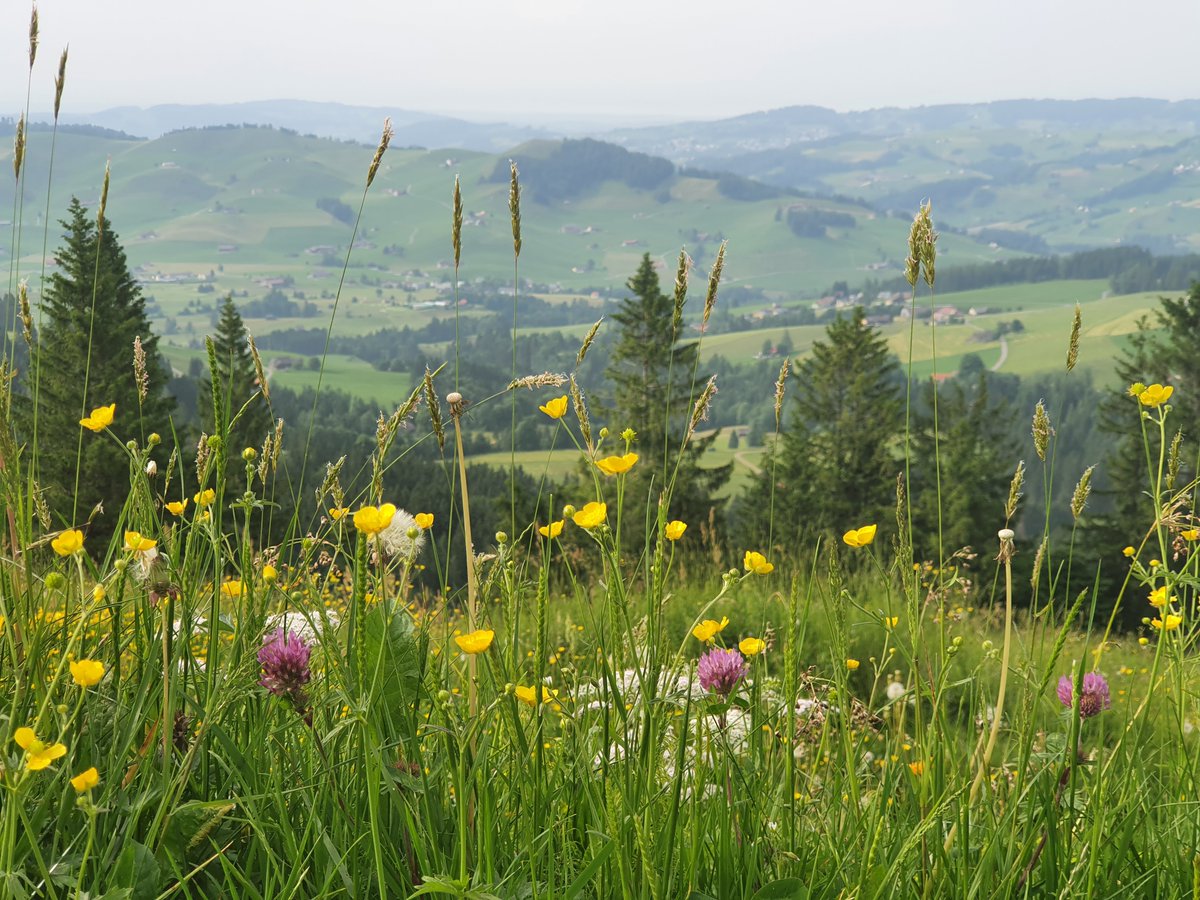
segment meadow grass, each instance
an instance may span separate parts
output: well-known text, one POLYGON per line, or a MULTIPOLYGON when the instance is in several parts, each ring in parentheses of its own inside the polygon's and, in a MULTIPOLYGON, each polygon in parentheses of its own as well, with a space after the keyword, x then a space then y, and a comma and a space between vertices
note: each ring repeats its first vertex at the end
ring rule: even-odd
MULTIPOLYGON (((751 547, 673 518, 670 483, 643 506, 625 493, 638 445, 630 423, 585 417, 586 388, 553 373, 534 382, 584 478, 567 498, 538 497, 538 520, 517 520, 499 534, 471 537, 469 488, 461 432, 471 427, 470 404, 509 402, 504 384, 489 398, 461 398, 452 365, 427 376, 379 425, 373 455, 334 466, 321 486, 292 484, 278 468, 278 440, 258 451, 231 446, 221 392, 212 398, 219 428, 183 466, 133 412, 97 410, 80 424, 83 442, 114 441, 127 453, 129 494, 107 545, 57 508, 53 526, 38 515, 31 449, 4 418, 2 487, 8 516, 0 572, 0 680, 6 699, 1 720, 0 894, 11 898, 334 897, 592 898, 1195 897, 1200 891, 1200 812, 1197 808, 1196 527, 1187 510, 1196 485, 1171 484, 1171 458, 1149 458, 1147 490, 1156 518, 1130 525, 1129 581, 1118 602, 1149 604, 1142 635, 1115 634, 1092 614, 1098 597, 1058 544, 1032 585, 1012 582, 1011 555, 1038 553, 1006 528, 1021 495, 1017 478, 993 548, 917 560, 903 493, 894 523, 843 522, 844 536, 794 548, 751 547), (402 470, 414 441, 397 442, 403 425, 439 444, 457 515, 447 522, 395 509, 383 475, 402 470), (317 512, 294 515, 282 541, 268 539, 272 503, 284 494, 306 499, 317 490, 317 512), (640 547, 621 541, 633 518, 649 523, 640 547), (450 569, 450 549, 464 543, 469 563, 462 578, 450 569), (434 570, 440 590, 419 587, 420 570, 434 570)), ((1130 399, 1129 417, 1153 436, 1171 429, 1170 400, 1154 385, 1130 399)), ((935 281, 932 227, 914 230, 912 281, 935 281)), ((513 208, 514 274, 521 243, 519 212, 513 208)), ((717 272, 705 301, 716 303, 717 272)))

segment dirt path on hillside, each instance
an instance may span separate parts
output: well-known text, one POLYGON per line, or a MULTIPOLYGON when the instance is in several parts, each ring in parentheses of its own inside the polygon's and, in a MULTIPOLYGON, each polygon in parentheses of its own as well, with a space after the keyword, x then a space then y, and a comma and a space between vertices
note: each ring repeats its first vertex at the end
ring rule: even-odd
POLYGON ((1008 351, 1008 344, 1005 337, 1001 336, 999 340, 1000 344, 1000 355, 996 363, 991 366, 990 370, 994 372, 999 370, 1007 359, 1008 351))
POLYGON ((743 452, 734 453, 734 461, 745 467, 754 475, 759 475, 763 472, 762 468, 749 461, 745 456, 743 452))

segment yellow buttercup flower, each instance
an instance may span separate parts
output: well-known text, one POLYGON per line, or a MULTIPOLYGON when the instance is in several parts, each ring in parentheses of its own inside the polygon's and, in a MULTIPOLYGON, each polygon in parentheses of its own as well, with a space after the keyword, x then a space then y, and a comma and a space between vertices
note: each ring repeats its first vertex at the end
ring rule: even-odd
POLYGON ((175 516, 181 516, 186 510, 189 502, 187 498, 185 498, 179 501, 174 501, 166 503, 166 508, 168 512, 175 516))
POLYGON ((62 532, 51 541, 51 547, 60 556, 66 557, 82 551, 84 542, 84 535, 82 531, 77 529, 69 529, 62 532))
POLYGON ((116 404, 114 403, 104 407, 99 407, 92 410, 90 415, 79 420, 80 425, 94 432, 99 432, 110 426, 114 420, 115 408, 116 404))
POLYGON ((355 527, 361 532, 367 535, 375 535, 387 528, 390 524, 396 512, 395 504, 387 503, 378 507, 372 506, 365 506, 354 513, 353 520, 355 527))
POLYGON ((585 529, 592 529, 597 527, 605 521, 607 514, 606 503, 593 501, 588 503, 581 509, 574 513, 572 520, 578 526, 585 529))
POLYGON ((1136 553, 1135 547, 1130 546, 1126 546, 1122 551, 1124 556, 1129 557, 1133 557, 1136 553))
POLYGON ((884 617, 884 623, 886 627, 890 629, 898 626, 899 620, 899 616, 893 616, 889 617, 884 617))
POLYGON ((275 566, 268 564, 263 567, 262 574, 262 578, 265 583, 270 584, 274 583, 278 577, 278 572, 275 566))
POLYGON ((1173 614, 1166 614, 1165 619, 1154 618, 1151 624, 1157 629, 1168 631, 1172 631, 1179 628, 1183 620, 1181 615, 1173 614))
POLYGON ((336 507, 328 509, 328 514, 333 521, 337 521, 344 517, 350 511, 348 507, 336 507))
POLYGON ((84 659, 70 662, 70 669, 72 677, 76 684, 85 688, 95 686, 103 677, 105 670, 103 662, 97 660, 84 659))
POLYGON ((709 643, 713 641, 716 635, 722 631, 729 623, 728 617, 723 617, 720 622, 713 620, 704 620, 693 628, 692 633, 697 639, 704 643, 709 643))
POLYGON ((1168 596, 1167 589, 1165 585, 1151 591, 1149 598, 1150 605, 1160 609, 1165 607, 1169 603, 1174 600, 1174 596, 1168 596))
POLYGON ((1200 528, 1192 528, 1181 532, 1181 536, 1185 541, 1194 542, 1200 539, 1200 528))
POLYGON ((240 597, 243 593, 243 583, 239 580, 234 579, 225 582, 221 584, 220 593, 225 596, 232 598, 240 597))
POLYGON ((83 772, 71 778, 70 782, 73 788, 79 793, 84 793, 94 788, 98 785, 99 781, 98 771, 95 767, 91 767, 83 772))
POLYGON ((763 652, 766 648, 766 643, 761 639, 753 637, 748 637, 739 642, 739 650, 746 656, 754 656, 763 652))
POLYGON ((214 489, 209 488, 195 494, 193 498, 196 503, 202 507, 207 507, 215 502, 216 493, 214 489))
POLYGON ((481 629, 465 635, 457 635, 454 639, 459 648, 466 654, 473 655, 484 652, 491 646, 495 634, 493 630, 481 629))
POLYGON ((923 775, 925 770, 925 765, 923 761, 917 760, 919 761, 910 762, 908 766, 913 775, 919 777, 923 775))
POLYGON ((33 729, 26 727, 19 727, 14 733, 14 741, 26 752, 26 768, 31 771, 41 770, 49 766, 52 761, 65 755, 66 751, 65 745, 58 743, 48 744, 38 739, 33 729))
POLYGON ((757 575, 766 575, 772 572, 774 568, 773 564, 767 561, 764 555, 758 552, 747 550, 744 555, 743 565, 745 570, 757 575))
POLYGON ((538 531, 543 537, 552 538, 558 537, 561 533, 565 523, 565 520, 558 520, 545 526, 539 526, 538 531))
POLYGON ((851 547, 861 547, 869 545, 874 539, 877 531, 877 525, 872 524, 848 531, 843 535, 843 542, 851 547))
POLYGON ((849 671, 853 671, 857 670, 860 666, 860 661, 853 658, 849 658, 845 660, 846 667, 849 671))
MULTIPOLYGON (((535 707, 537 703, 537 693, 535 687, 518 685, 514 688, 514 693, 517 699, 531 707, 535 707)), ((541 702, 548 703, 557 697, 558 691, 553 691, 542 685, 542 691, 541 702)))
POLYGON ((539 410, 548 416, 552 419, 560 419, 566 414, 568 406, 568 399, 566 395, 549 400, 546 404, 539 406, 539 410))
POLYGON ((138 532, 134 531, 127 531, 124 533, 125 549, 137 553, 143 553, 152 550, 156 547, 157 541, 144 536, 138 532))
POLYGON ((1173 387, 1155 383, 1148 386, 1137 395, 1140 404, 1149 408, 1156 408, 1167 402, 1173 394, 1173 387))
POLYGON ((107 592, 103 584, 96 584, 93 589, 92 594, 93 600, 96 604, 102 602, 106 597, 107 592))
POLYGON ((432 526, 434 522, 434 515, 431 513, 418 513, 414 515, 414 520, 417 526, 423 530, 429 530, 432 526))
POLYGON ((683 535, 687 529, 687 524, 679 520, 674 520, 667 523, 664 529, 664 533, 667 540, 672 541, 678 541, 683 535))
POLYGON ((630 452, 620 456, 611 456, 595 461, 595 465, 606 475, 616 475, 628 472, 639 459, 638 454, 630 452))

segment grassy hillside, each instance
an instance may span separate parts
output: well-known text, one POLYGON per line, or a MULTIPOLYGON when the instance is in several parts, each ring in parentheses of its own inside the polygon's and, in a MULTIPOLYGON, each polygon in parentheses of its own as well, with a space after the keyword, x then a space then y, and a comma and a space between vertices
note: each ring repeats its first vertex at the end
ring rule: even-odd
MULTIPOLYGON (((327 312, 350 241, 372 148, 261 128, 216 128, 172 133, 151 141, 59 135, 48 211, 54 223, 74 195, 94 206, 108 160, 112 171, 107 213, 165 318, 176 318, 182 330, 194 323, 185 309, 200 288, 260 297, 265 279, 293 279, 288 292, 301 291, 327 312)), ((620 287, 645 251, 667 261, 684 245, 702 268, 710 264, 722 237, 731 240, 727 282, 795 295, 816 293, 837 279, 861 280, 869 271, 895 274, 904 254, 903 225, 850 202, 805 199, 784 194, 757 200, 733 200, 716 177, 671 175, 649 190, 608 179, 579 195, 535 202, 546 194, 539 182, 524 182, 522 277, 561 291, 620 287), (788 227, 785 212, 790 207, 840 215, 846 225, 813 237, 799 237, 788 227)), ((365 202, 344 293, 347 304, 358 298, 360 315, 401 324, 424 290, 436 292, 450 278, 450 198, 455 175, 461 177, 465 207, 463 278, 511 279, 512 258, 506 182, 492 177, 509 157, 467 152, 391 149, 365 202)), ((0 260, 19 248, 21 274, 37 274, 41 267, 50 135, 30 134, 19 237, 3 226, 0 260)), ((947 264, 985 261, 1006 255, 969 238, 948 234, 938 246, 947 264)), ((535 176, 546 144, 520 147, 511 154, 535 176)), ((0 209, 13 209, 13 185, 0 185, 0 209)), ((289 322, 250 322, 261 333, 289 322)), ((53 223, 48 239, 51 253, 59 240, 53 223)), ((10 164, 11 150, 4 151, 0 164, 10 164)))

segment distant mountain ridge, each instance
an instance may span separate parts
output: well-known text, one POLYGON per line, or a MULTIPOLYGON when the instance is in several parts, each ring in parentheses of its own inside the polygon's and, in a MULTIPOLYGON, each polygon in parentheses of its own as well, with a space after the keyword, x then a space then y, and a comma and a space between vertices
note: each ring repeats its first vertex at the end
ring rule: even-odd
MULTIPOLYGON (((292 100, 266 100, 223 104, 166 104, 147 107, 121 106, 86 114, 64 114, 60 121, 70 124, 89 124, 153 139, 170 132, 187 128, 245 124, 270 126, 340 140, 350 140, 373 144, 379 139, 385 117, 392 120, 397 146, 448 147, 494 152, 529 140, 556 136, 542 129, 499 122, 476 122, 443 115, 389 107, 364 107, 338 103, 292 100)), ((32 116, 34 122, 49 116, 32 116)))

